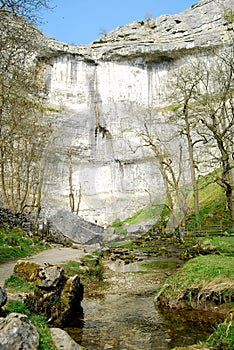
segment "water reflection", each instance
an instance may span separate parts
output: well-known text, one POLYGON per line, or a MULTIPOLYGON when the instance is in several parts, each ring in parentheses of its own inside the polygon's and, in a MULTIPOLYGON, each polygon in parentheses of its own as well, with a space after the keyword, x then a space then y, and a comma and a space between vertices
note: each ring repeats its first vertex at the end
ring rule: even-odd
POLYGON ((162 313, 154 308, 153 295, 132 295, 128 296, 118 295, 108 295, 103 298, 89 299, 85 299, 82 304, 85 312, 83 329, 75 328, 66 329, 77 342, 88 350, 101 350, 105 349, 120 350, 172 349, 175 346, 193 344, 209 335, 212 329, 211 324, 204 323, 201 319, 198 323, 198 318, 193 316, 189 319, 186 315, 162 313))
POLYGON ((190 345, 206 338, 212 331, 215 320, 210 316, 201 317, 201 313, 193 313, 189 312, 175 313, 155 309, 154 300, 154 295, 157 288, 170 272, 174 271, 182 262, 174 257, 169 258, 166 256, 154 257, 127 264, 122 261, 106 261, 109 267, 113 278, 108 277, 112 287, 109 290, 109 294, 102 297, 92 298, 85 298, 82 303, 84 311, 84 316, 83 323, 79 326, 71 327, 66 329, 73 339, 88 350, 169 350, 176 346, 190 345))

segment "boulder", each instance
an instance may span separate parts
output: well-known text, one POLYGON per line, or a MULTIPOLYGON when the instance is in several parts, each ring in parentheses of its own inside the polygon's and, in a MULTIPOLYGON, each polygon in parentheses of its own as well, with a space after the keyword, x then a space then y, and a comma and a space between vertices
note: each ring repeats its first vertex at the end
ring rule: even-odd
POLYGON ((51 328, 50 330, 52 338, 56 348, 59 350, 61 349, 62 350, 66 349, 67 350, 82 350, 82 349, 67 333, 63 330, 59 328, 51 328))
POLYGON ((69 240, 76 243, 81 244, 93 244, 98 243, 102 241, 102 235, 104 231, 103 227, 90 222, 84 220, 80 217, 68 211, 60 209, 55 214, 48 218, 48 231, 47 238, 53 239, 55 241, 62 240, 62 236, 69 240))
POLYGON ((26 350, 35 350, 39 348, 39 335, 36 329, 30 321, 26 315, 15 313, 11 313, 5 318, 0 318, 0 349, 9 350, 17 350, 21 349, 26 350))
POLYGON ((7 300, 7 294, 4 288, 0 287, 0 308, 6 304, 7 300))

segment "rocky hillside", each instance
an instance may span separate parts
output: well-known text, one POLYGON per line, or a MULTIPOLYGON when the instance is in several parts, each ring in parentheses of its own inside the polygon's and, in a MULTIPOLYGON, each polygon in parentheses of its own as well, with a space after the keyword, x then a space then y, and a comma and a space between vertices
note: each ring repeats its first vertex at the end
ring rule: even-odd
MULTIPOLYGON (((144 147, 144 143, 140 137, 142 127, 146 121, 149 128, 155 129, 162 139, 168 139, 172 134, 172 127, 167 123, 162 107, 168 106, 169 80, 181 66, 202 55, 208 59, 212 49, 220 49, 232 45, 233 33, 233 22, 228 20, 227 13, 230 9, 234 10, 233 0, 203 0, 180 14, 174 15, 164 15, 159 18, 136 22, 117 28, 89 45, 73 46, 48 39, 46 80, 49 93, 48 104, 55 110, 51 113, 51 120, 55 126, 55 136, 48 152, 48 158, 45 180, 44 201, 49 209, 69 208, 72 199, 75 211, 79 206, 79 216, 99 224, 110 223, 117 218, 122 219, 131 215, 141 207, 164 194, 163 183, 156 160, 148 147, 144 147)), ((176 140, 171 142, 169 147, 176 161, 178 154, 176 140)))

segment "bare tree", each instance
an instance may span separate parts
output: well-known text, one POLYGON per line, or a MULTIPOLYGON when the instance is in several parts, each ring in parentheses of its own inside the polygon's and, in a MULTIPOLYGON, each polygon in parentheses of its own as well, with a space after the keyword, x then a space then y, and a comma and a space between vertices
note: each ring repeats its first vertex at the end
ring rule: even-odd
MULTIPOLYGON (((197 60, 197 62, 181 70, 174 80, 173 90, 174 110, 169 119, 172 122, 177 124, 179 134, 184 135, 187 139, 190 167, 191 179, 193 187, 194 197, 194 205, 197 222, 199 223, 199 191, 197 179, 198 173, 198 164, 195 160, 195 146, 202 141, 203 148, 209 155, 209 162, 216 163, 216 167, 221 165, 222 173, 221 177, 216 176, 215 181, 224 188, 226 196, 227 205, 234 225, 233 184, 233 161, 232 157, 233 149, 234 119, 234 102, 233 98, 234 84, 233 73, 234 69, 233 56, 233 48, 226 51, 224 55, 210 54, 209 59, 197 60)), ((201 146, 199 146, 200 152, 202 154, 201 146)), ((199 160, 204 162, 204 158, 199 160)))
POLYGON ((35 51, 39 50, 38 43, 39 35, 37 30, 22 18, 2 9, 0 12, 0 44, 1 48, 0 55, 0 185, 2 196, 1 200, 3 206, 20 212, 31 211, 36 208, 40 210, 41 189, 43 178, 44 160, 43 162, 44 151, 51 134, 51 126, 46 120, 44 113, 45 109, 43 106, 45 101, 46 93, 43 75, 44 63, 35 60, 35 51))
POLYGON ((198 122, 193 110, 193 106, 196 100, 200 83, 201 81, 203 73, 198 60, 196 63, 192 63, 188 66, 182 68, 178 70, 170 83, 169 91, 173 91, 169 94, 173 102, 173 113, 170 113, 169 117, 169 121, 177 126, 179 135, 185 136, 187 142, 189 163, 190 167, 190 175, 193 192, 193 199, 196 222, 199 229, 200 225, 199 202, 198 175, 198 165, 195 158, 195 148, 199 142, 204 142, 204 137, 202 137, 196 132, 198 122))
POLYGON ((46 9, 50 8, 49 3, 50 5, 51 0, 0 0, 0 10, 6 10, 18 15, 22 16, 29 21, 35 23, 37 23, 39 19, 39 13, 42 9, 46 9))
POLYGON ((209 141, 210 146, 215 146, 215 150, 214 157, 219 160, 221 167, 221 177, 216 178, 217 183, 224 188, 228 210, 229 210, 232 222, 232 226, 234 229, 234 205, 233 201, 234 189, 233 168, 234 122, 234 63, 233 48, 229 49, 223 55, 215 57, 215 62, 211 65, 204 64, 203 71, 203 75, 200 84, 199 96, 195 110, 197 118, 201 124, 201 126, 199 133, 209 141))
POLYGON ((143 146, 148 148, 152 151, 156 161, 159 167, 160 172, 162 176, 166 195, 167 202, 167 206, 172 216, 172 223, 173 229, 180 226, 186 214, 187 210, 187 206, 183 191, 180 186, 180 182, 182 174, 182 148, 180 144, 178 150, 177 155, 180 154, 176 162, 174 156, 167 145, 168 145, 168 142, 162 141, 156 133, 149 130, 149 129, 145 120, 142 130, 138 132, 139 137, 144 141, 143 146), (177 166, 174 164, 177 163, 177 166))

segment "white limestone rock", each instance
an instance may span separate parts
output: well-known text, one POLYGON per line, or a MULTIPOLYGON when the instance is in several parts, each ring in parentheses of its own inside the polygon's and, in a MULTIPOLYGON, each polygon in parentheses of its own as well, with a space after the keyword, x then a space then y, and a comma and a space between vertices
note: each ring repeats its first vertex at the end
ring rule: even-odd
POLYGON ((63 349, 70 350, 82 350, 82 348, 69 336, 67 332, 59 328, 50 328, 51 335, 56 348, 56 349, 61 350, 65 350, 63 349))
POLYGON ((9 350, 17 350, 21 349, 26 350, 35 350, 39 348, 39 335, 36 329, 30 321, 26 315, 15 313, 11 313, 5 318, 0 318, 0 349, 9 350))
MULTIPOLYGON (((138 135, 145 121, 164 140, 170 138, 174 131, 167 122, 162 109, 168 105, 168 96, 170 89, 170 81, 178 69, 200 55, 209 60, 211 50, 232 45, 233 31, 232 25, 228 23, 225 14, 226 9, 234 9, 233 0, 204 0, 178 15, 164 15, 159 18, 136 22, 117 28, 89 45, 73 46, 48 39, 48 61, 46 79, 49 93, 48 103, 60 112, 51 114, 51 120, 56 130, 53 141, 47 153, 47 164, 43 194, 43 203, 48 210, 69 209, 69 197, 71 189, 69 182, 69 162, 68 151, 72 149, 72 189, 75 207, 79 207, 79 215, 83 218, 101 225, 112 223, 117 218, 121 220, 134 214, 139 209, 164 195, 164 186, 157 162, 149 148, 144 147, 144 143, 138 135)), ((174 140, 167 145, 173 154, 175 165, 179 163, 177 150, 178 142, 174 140)), ((184 174, 185 179, 190 175, 184 174)), ((186 143, 182 145, 186 150, 186 143)))

